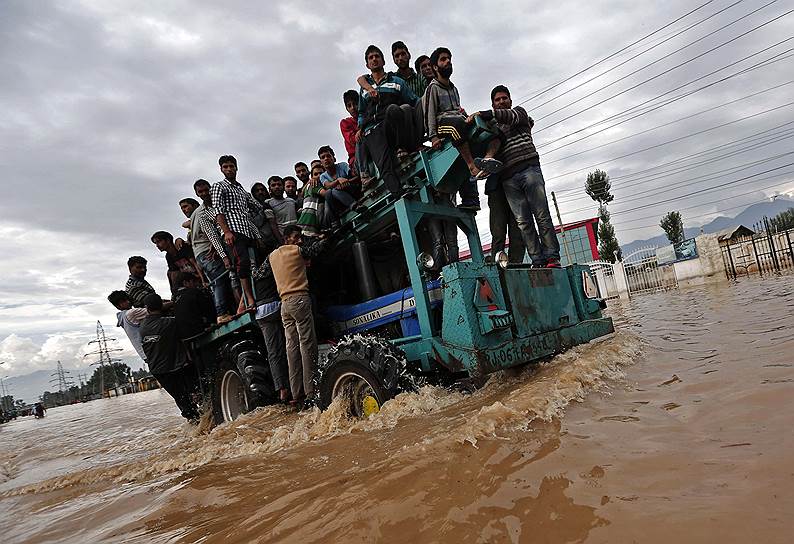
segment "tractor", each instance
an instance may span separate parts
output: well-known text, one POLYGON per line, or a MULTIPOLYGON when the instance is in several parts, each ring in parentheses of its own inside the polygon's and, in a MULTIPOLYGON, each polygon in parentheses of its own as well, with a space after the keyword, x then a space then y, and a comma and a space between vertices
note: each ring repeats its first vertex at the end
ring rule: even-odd
MULTIPOLYGON (((535 268, 528 264, 510 264, 503 252, 493 260, 485 258, 473 213, 461 210, 438 198, 438 194, 454 194, 470 174, 458 151, 448 143, 439 150, 421 150, 401 162, 401 180, 406 190, 398 196, 387 192, 382 182, 370 183, 358 203, 342 217, 327 250, 309 268, 320 349, 317 384, 319 408, 326 409, 337 396, 344 396, 351 416, 366 417, 378 411, 389 399, 420 384, 481 384, 490 373, 543 360, 573 347, 614 332, 612 319, 601 315, 605 305, 588 266, 573 264, 560 268, 535 268), (470 257, 447 263, 440 248, 442 225, 453 225, 467 238, 470 257)), ((203 396, 210 399, 215 423, 229 422, 256 407, 277 402, 269 371, 263 338, 253 316, 248 312, 189 341, 201 378, 203 396)), ((477 118, 469 138, 473 153, 483 149, 495 134, 477 118)))

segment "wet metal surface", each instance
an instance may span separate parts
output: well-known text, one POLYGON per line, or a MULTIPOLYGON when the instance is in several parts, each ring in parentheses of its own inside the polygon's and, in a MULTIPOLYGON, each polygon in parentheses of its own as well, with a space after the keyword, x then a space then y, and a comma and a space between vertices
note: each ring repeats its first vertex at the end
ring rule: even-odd
POLYGON ((203 435, 182 424, 171 400, 160 390, 49 411, 45 420, 21 419, 0 427, 0 532, 3 543, 34 542, 451 542, 591 542, 595 543, 790 542, 794 527, 794 433, 790 432, 794 403, 794 276, 760 278, 644 296, 609 311, 619 332, 608 339, 574 349, 548 363, 517 375, 495 375, 482 390, 470 395, 430 388, 396 398, 368 421, 346 421, 334 405, 328 412, 295 415, 279 408, 265 409, 203 435))

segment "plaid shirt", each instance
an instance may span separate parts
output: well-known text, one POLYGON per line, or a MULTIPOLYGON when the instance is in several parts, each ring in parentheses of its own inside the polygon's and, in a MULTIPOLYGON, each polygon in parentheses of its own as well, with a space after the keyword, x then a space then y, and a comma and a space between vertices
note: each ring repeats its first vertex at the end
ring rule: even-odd
POLYGON ((220 258, 223 259, 227 256, 220 236, 220 232, 215 220, 218 212, 212 207, 208 207, 204 206, 201 210, 198 220, 202 231, 206 234, 212 246, 220 258))
POLYGON ((224 179, 212 185, 211 190, 212 203, 217 215, 223 215, 229 228, 233 232, 247 236, 252 239, 260 238, 260 235, 252 220, 252 215, 262 209, 262 205, 237 182, 231 182, 224 179))

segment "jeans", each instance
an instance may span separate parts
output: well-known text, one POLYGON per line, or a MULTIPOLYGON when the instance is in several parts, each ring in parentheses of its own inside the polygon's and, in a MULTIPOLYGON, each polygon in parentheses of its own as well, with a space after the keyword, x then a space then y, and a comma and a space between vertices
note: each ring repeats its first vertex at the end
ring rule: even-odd
POLYGON ((419 110, 407 105, 400 106, 392 104, 387 107, 383 121, 364 136, 360 152, 359 165, 366 164, 370 158, 374 162, 383 181, 388 190, 393 194, 400 192, 400 180, 397 172, 398 166, 396 152, 398 148, 411 152, 415 151, 421 141, 421 135, 418 128, 419 110))
POLYGON ((355 192, 355 188, 351 188, 351 192, 343 189, 334 188, 327 191, 325 195, 325 199, 326 205, 330 210, 333 215, 333 218, 338 220, 341 216, 356 200, 356 196, 350 193, 355 192))
POLYGON ((229 306, 233 299, 231 291, 229 276, 223 262, 219 257, 214 260, 207 259, 207 252, 196 255, 196 259, 210 282, 212 292, 217 316, 229 313, 229 306))
POLYGON ((502 184, 508 204, 514 215, 525 242, 526 248, 533 263, 541 265, 552 259, 560 260, 560 249, 547 201, 544 179, 539 165, 532 165, 503 180, 502 184), (537 223, 537 232, 534 224, 537 223))
POLYGON ((257 322, 263 334, 266 348, 268 361, 272 377, 276 391, 289 388, 289 384, 287 378, 288 366, 287 361, 284 329, 279 311, 262 319, 258 319, 257 322))
POLYGON ((474 203, 479 203, 479 194, 477 182, 476 180, 469 178, 460 185, 459 192, 461 199, 461 204, 466 205, 470 205, 474 203))
POLYGON ((509 238, 509 244, 508 255, 510 263, 522 263, 525 255, 525 243, 515 217, 508 204, 503 188, 500 186, 488 194, 489 224, 492 238, 490 255, 494 260, 497 253, 504 250, 507 236, 509 238))

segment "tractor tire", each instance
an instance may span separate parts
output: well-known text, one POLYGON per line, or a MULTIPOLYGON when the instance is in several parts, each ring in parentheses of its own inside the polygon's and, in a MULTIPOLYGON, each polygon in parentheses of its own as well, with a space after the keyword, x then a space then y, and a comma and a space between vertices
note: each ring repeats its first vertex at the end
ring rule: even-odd
POLYGON ((319 395, 319 407, 323 410, 327 409, 335 398, 344 394, 349 398, 348 408, 349 414, 354 417, 363 418, 378 412, 383 405, 401 391, 401 379, 405 370, 405 361, 402 353, 387 341, 376 337, 358 337, 341 340, 327 355, 327 363, 322 369, 318 385, 319 395))
POLYGON ((215 425, 219 425, 226 422, 230 422, 253 408, 251 404, 251 393, 246 386, 246 382, 237 366, 228 356, 223 356, 220 361, 213 379, 212 390, 212 412, 215 425))

